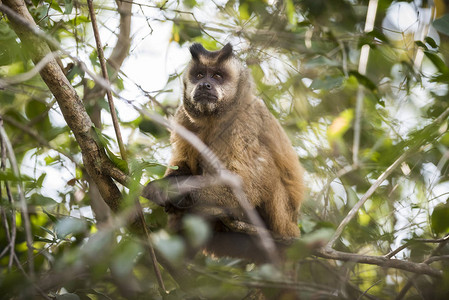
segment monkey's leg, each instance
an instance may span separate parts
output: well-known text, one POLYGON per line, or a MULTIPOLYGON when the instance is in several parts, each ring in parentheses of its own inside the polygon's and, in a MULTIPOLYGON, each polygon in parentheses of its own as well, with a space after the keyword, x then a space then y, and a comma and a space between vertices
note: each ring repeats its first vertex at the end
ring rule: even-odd
POLYGON ((272 199, 264 203, 263 213, 267 216, 269 229, 283 237, 298 237, 300 233, 297 223, 297 217, 294 212, 294 210, 289 203, 289 197, 283 185, 279 185, 275 191, 272 195, 272 199))
POLYGON ((189 194, 194 204, 193 208, 193 212, 210 218, 231 217, 243 221, 247 221, 245 215, 245 214, 232 190, 228 187, 220 185, 212 186, 210 185, 203 188, 194 190, 189 194))

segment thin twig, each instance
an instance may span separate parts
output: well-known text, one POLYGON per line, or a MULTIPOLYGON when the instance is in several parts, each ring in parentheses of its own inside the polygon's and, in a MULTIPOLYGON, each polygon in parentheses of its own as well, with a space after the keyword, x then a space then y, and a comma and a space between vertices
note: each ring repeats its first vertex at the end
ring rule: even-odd
MULTIPOLYGON (((4 181, 5 186, 6 190, 6 194, 11 207, 11 228, 10 235, 8 230, 6 228, 7 234, 8 239, 9 237, 9 244, 10 254, 8 265, 8 270, 11 270, 13 262, 13 258, 15 254, 15 243, 17 231, 16 222, 15 206, 15 202, 10 189, 7 181, 4 181)), ((1 154, 0 163, 0 170, 4 171, 6 168, 6 148, 4 140, 2 135, 0 135, 0 156, 1 154)), ((0 119, 0 126, 3 126, 3 121, 4 120, 0 119)), ((7 218, 5 213, 4 221, 7 223, 7 218)), ((1 191, 1 186, 0 189, 1 191)))
POLYGON ((412 244, 421 243, 440 243, 447 242, 449 239, 449 235, 446 235, 445 237, 438 239, 415 239, 408 242, 394 250, 385 255, 384 256, 384 257, 389 258, 393 257, 395 255, 412 244))
POLYGON ((145 221, 142 208, 138 199, 137 199, 135 204, 137 207, 137 211, 140 223, 141 223, 141 227, 143 228, 145 239, 145 244, 148 248, 152 261, 153 268, 155 272, 159 287, 160 287, 162 291, 166 293, 167 289, 166 291, 165 285, 159 268, 159 265, 150 236, 150 233, 145 221))
POLYGON ((41 145, 50 149, 52 149, 60 153, 65 156, 69 159, 74 163, 76 164, 76 160, 75 159, 71 154, 64 151, 60 149, 56 149, 55 147, 52 147, 48 141, 42 137, 42 135, 37 132, 32 128, 19 122, 13 118, 9 116, 5 115, 6 116, 2 116, 3 120, 13 126, 32 137, 33 138, 41 145))
POLYGON ((316 259, 315 258, 314 262, 318 263, 329 272, 333 274, 342 284, 342 288, 346 287, 344 286, 346 285, 358 293, 359 293, 369 299, 374 300, 378 300, 378 298, 377 298, 372 295, 367 293, 369 291, 362 292, 357 285, 353 283, 348 280, 347 276, 342 275, 340 271, 323 262, 322 260, 316 259))
MULTIPOLYGON (((356 109, 355 113, 354 130, 353 155, 353 162, 356 166, 358 163, 358 157, 360 145, 361 131, 361 124, 363 108, 364 92, 363 86, 359 83, 357 94, 356 109)), ((368 8, 365 25, 364 32, 367 33, 373 30, 376 13, 378 4, 378 0, 369 0, 368 8)), ((366 74, 369 52, 369 45, 364 44, 362 47, 359 62, 358 70, 359 74, 364 75, 366 74)))
POLYGON ((391 165, 382 173, 374 183, 360 199, 343 220, 338 227, 326 247, 330 249, 335 243, 339 238, 347 224, 351 221, 358 211, 369 198, 386 178, 406 159, 411 151, 405 152, 391 165))
MULTIPOLYGON (((153 263, 153 268, 155 272, 159 286, 163 291, 167 291, 166 290, 159 267, 158 261, 153 248, 143 214, 137 199, 136 203, 139 207, 138 211, 139 219, 145 235, 146 241, 153 263)), ((87 0, 87 2, 91 18, 97 49, 98 54, 103 76, 109 86, 109 80, 103 51, 100 38, 97 24, 96 19, 96 15, 93 6, 93 0, 87 0)), ((126 152, 124 146, 116 113, 111 91, 108 88, 106 91, 110 110, 117 139, 121 154, 123 160, 127 160, 126 152)))
POLYGON ((381 280, 379 280, 374 283, 367 289, 363 292, 363 294, 358 297, 358 300, 362 299, 365 296, 369 297, 368 296, 368 294, 367 294, 370 289, 377 285, 381 282, 383 281, 381 280))
MULTIPOLYGON (((28 258, 28 262, 30 275, 31 278, 34 278, 34 267, 33 244, 33 238, 29 216, 27 203, 24 194, 21 181, 17 182, 17 188, 19 196, 24 226, 25 230, 28 258)), ((6 148, 13 173, 20 180, 20 174, 17 162, 12 146, 6 133, 3 126, 2 122, 0 122, 0 135, 6 147, 6 148)))
MULTIPOLYGON (((109 86, 109 77, 107 71, 103 50, 99 33, 96 19, 96 15, 93 6, 93 0, 87 0, 87 2, 91 18, 93 30, 96 42, 97 50, 98 55, 101 67, 103 77, 109 86)), ((109 106, 114 128, 117 139, 117 141, 120 151, 122 159, 126 161, 127 159, 126 151, 123 142, 117 116, 113 99, 112 94, 110 90, 106 90, 108 101, 109 106)))
MULTIPOLYGON (((395 299, 396 300, 401 300, 406 294, 408 290, 412 287, 413 283, 422 273, 417 273, 411 278, 409 280, 404 286, 400 292, 395 299)), ((433 262, 437 260, 433 259, 434 255, 438 252, 444 247, 446 246, 449 241, 449 239, 444 239, 446 240, 442 242, 438 244, 438 245, 432 252, 428 257, 427 259, 423 261, 422 265, 428 265, 433 262)), ((437 257, 441 257, 443 256, 439 256, 437 257)))
MULTIPOLYGON (((374 183, 356 204, 350 211, 340 224, 337 229, 333 236, 330 240, 326 246, 327 249, 331 249, 337 240, 341 235, 346 225, 350 222, 357 212, 380 185, 404 160, 421 146, 421 143, 420 143, 410 148, 406 151, 391 165, 382 173, 374 183)), ((449 108, 448 108, 442 113, 434 120, 434 124, 441 123, 449 114, 449 108)))

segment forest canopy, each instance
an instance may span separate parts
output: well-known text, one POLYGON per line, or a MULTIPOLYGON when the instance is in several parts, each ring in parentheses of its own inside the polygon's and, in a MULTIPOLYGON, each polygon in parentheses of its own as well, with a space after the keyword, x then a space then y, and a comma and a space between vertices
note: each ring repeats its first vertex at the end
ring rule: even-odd
POLYGON ((1 0, 0 5, 0 296, 7 299, 257 299, 262 296, 275 299, 281 294, 306 299, 443 299, 449 296, 449 145, 448 120, 449 0, 420 1, 358 0, 309 0, 151 1, 1 0), (183 218, 183 236, 170 231, 165 209, 140 196, 143 185, 164 175, 170 155, 169 133, 178 128, 170 120, 182 99, 182 73, 190 58, 188 47, 195 41, 214 51, 231 42, 237 55, 252 72, 258 96, 284 127, 304 167, 307 194, 297 221, 302 236, 289 245, 283 265, 251 263, 241 259, 211 257, 199 252, 193 255, 187 245, 201 245, 210 237, 211 227, 198 215, 183 218))

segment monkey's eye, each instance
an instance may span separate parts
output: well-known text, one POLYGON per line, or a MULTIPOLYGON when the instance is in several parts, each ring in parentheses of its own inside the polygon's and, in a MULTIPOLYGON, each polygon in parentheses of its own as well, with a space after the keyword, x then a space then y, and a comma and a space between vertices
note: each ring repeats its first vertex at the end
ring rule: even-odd
POLYGON ((222 80, 223 77, 221 73, 216 73, 211 77, 217 80, 222 80))
POLYGON ((196 74, 196 78, 198 79, 202 79, 204 76, 205 75, 201 72, 200 72, 196 74))

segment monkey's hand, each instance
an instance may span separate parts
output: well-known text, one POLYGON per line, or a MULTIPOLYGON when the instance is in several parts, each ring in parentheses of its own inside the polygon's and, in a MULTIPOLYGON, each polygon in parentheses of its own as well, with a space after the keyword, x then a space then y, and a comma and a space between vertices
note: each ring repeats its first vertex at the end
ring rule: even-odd
POLYGON ((142 196, 147 199, 155 203, 160 206, 165 207, 168 202, 168 188, 167 183, 165 179, 160 179, 162 180, 155 180, 146 185, 142 191, 142 196))
POLYGON ((192 203, 189 193, 192 190, 190 185, 187 184, 190 182, 190 177, 180 176, 168 176, 168 177, 150 182, 142 191, 142 196, 159 205, 166 208, 166 211, 171 212, 181 209, 185 209, 191 207, 192 203))

